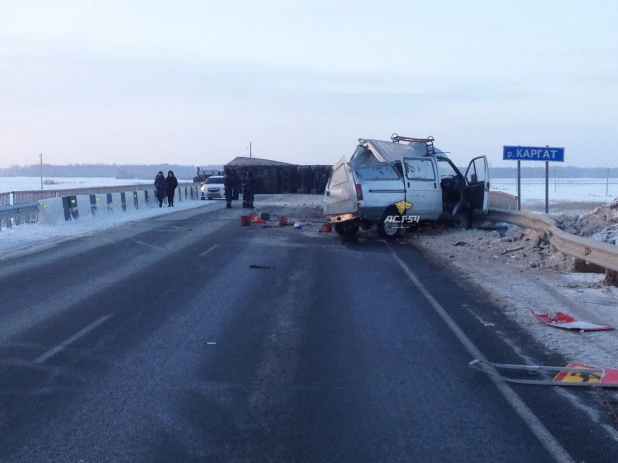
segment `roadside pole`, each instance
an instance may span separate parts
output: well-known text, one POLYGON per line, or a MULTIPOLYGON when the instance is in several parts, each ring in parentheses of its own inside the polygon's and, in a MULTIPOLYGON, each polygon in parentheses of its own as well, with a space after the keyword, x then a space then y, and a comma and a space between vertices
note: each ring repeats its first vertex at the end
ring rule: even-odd
POLYGON ((521 162, 518 158, 517 163, 517 210, 521 212, 521 162))
POLYGON ((39 154, 40 160, 40 174, 41 190, 43 190, 43 160, 42 153, 39 154))
POLYGON ((549 163, 547 160, 545 163, 545 177, 546 175, 545 182, 545 213, 548 214, 549 210, 549 202, 548 198, 549 194, 549 163))
POLYGON ((606 189, 606 196, 609 196, 608 192, 609 178, 609 173, 610 169, 608 167, 607 172, 606 189))
POLYGON ((557 191, 557 172, 555 168, 554 171, 554 176, 555 190, 555 194, 557 191))

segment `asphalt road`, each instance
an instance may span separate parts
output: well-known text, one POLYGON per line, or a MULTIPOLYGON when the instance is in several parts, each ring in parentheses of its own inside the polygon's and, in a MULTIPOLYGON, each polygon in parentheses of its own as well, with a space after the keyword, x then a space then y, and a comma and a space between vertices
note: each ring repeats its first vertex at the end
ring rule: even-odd
MULTIPOLYGON (((409 245, 389 245, 371 237, 343 242, 338 236, 275 228, 239 227, 239 210, 214 209, 188 211, 136 223, 70 241, 33 254, 2 260, 0 267, 0 462, 390 462, 548 462, 556 457, 488 377, 466 367, 472 356, 435 308, 437 303, 477 348, 491 360, 521 363, 520 354, 559 364, 561 360, 543 353, 483 297, 426 261, 409 245), (417 282, 435 298, 432 306, 417 282)), ((550 388, 517 387, 510 389, 576 461, 610 461, 618 447, 590 417, 550 388)), ((595 397, 583 393, 581 400, 601 414, 606 413, 595 397)))

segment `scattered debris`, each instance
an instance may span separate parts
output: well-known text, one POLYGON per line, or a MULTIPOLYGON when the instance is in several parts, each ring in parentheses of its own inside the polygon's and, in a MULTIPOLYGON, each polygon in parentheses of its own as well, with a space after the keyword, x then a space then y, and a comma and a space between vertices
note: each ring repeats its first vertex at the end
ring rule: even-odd
POLYGON ((465 246, 467 243, 463 241, 459 241, 452 245, 455 246, 465 246))
POLYGON ((543 232, 539 235, 538 235, 533 245, 533 248, 541 248, 550 244, 548 234, 545 232, 543 232))
POLYGON ((601 331, 614 330, 610 326, 594 324, 589 322, 579 321, 569 315, 559 312, 552 314, 538 314, 532 311, 532 314, 539 320, 548 325, 553 327, 571 330, 576 330, 581 332, 588 331, 601 331))
POLYGON ((207 341, 207 343, 205 344, 210 345, 214 345, 218 344, 214 341, 207 341))
POLYGON ((612 369, 593 367, 576 363, 570 363, 565 367, 560 367, 536 365, 499 364, 477 359, 469 362, 469 367, 505 381, 519 384, 553 386, 605 387, 618 388, 618 369, 612 369), (523 379, 504 375, 498 372, 503 371, 508 372, 513 375, 519 372, 530 374, 557 372, 553 379, 523 379))
POLYGON ((508 250, 506 250, 500 254, 501 256, 512 252, 518 251, 524 249, 524 247, 522 246, 512 249, 508 250))
POLYGON ((255 269, 273 269, 276 267, 272 266, 260 265, 254 264, 250 264, 250 268, 255 269))

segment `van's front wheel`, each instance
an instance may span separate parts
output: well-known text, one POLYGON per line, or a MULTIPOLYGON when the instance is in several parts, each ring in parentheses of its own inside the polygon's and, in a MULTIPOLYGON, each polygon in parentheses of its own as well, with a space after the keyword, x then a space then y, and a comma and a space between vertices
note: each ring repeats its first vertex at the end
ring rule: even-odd
POLYGON ((343 223, 338 223, 334 225, 335 230, 340 236, 349 237, 354 236, 358 232, 359 228, 359 224, 356 222, 345 222, 343 223))
POLYGON ((386 211, 381 219, 378 223, 377 228, 378 234, 382 237, 388 240, 393 240, 397 239, 400 235, 402 230, 400 224, 396 222, 392 221, 387 221, 387 217, 399 217, 400 215, 396 209, 390 209, 386 211))

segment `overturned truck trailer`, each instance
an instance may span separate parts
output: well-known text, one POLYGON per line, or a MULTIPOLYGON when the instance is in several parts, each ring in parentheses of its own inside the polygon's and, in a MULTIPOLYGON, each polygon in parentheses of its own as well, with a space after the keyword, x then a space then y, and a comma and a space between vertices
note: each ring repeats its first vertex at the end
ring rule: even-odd
POLYGON ((225 172, 235 178, 239 185, 242 177, 247 170, 252 171, 256 184, 255 194, 271 194, 292 193, 309 194, 319 192, 320 185, 319 180, 324 173, 328 178, 332 169, 331 165, 298 165, 260 158, 237 157, 223 167, 225 172))

